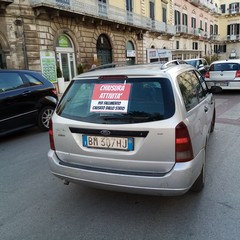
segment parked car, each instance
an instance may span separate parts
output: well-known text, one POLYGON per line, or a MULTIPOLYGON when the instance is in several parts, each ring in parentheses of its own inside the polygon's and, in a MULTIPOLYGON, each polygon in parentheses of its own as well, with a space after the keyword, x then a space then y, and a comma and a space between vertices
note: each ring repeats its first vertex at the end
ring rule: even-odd
POLYGON ((192 59, 186 59, 185 61, 189 64, 190 64, 196 68, 197 68, 200 73, 201 73, 204 77, 206 73, 209 69, 209 65, 206 59, 204 58, 194 58, 192 59))
POLYGON ((186 193, 189 189, 200 192, 204 185, 206 161, 206 148, 210 133, 214 130, 215 118, 215 101, 212 93, 219 88, 208 89, 202 76, 194 67, 186 63, 180 64, 177 60, 163 65, 155 64, 139 65, 99 70, 84 73, 74 78, 69 87, 63 96, 53 115, 49 131, 51 148, 48 153, 49 164, 51 172, 56 176, 64 180, 65 185, 71 182, 85 183, 89 185, 106 189, 136 193, 167 195, 178 195, 186 193))
POLYGON ((229 89, 240 89, 240 59, 230 59, 228 60, 223 60, 215 61, 211 63, 209 71, 205 74, 205 79, 208 85, 211 86, 215 85, 220 86, 221 86, 221 88, 225 90, 229 89))
POLYGON ((38 125, 41 130, 49 130, 49 120, 56 106, 58 98, 54 85, 49 81, 40 73, 34 71, 22 70, 0 70, 0 136, 8 134, 21 129, 33 126, 38 125))

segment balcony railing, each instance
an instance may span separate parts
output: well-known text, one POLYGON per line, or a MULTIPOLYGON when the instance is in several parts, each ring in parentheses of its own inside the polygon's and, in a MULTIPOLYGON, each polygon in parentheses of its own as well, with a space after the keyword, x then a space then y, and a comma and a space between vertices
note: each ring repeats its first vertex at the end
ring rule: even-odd
POLYGON ((222 12, 222 10, 216 5, 212 2, 208 0, 189 0, 187 1, 198 7, 207 10, 205 11, 209 10, 211 12, 209 13, 218 14, 220 15, 222 12))
POLYGON ((240 12, 239 8, 230 8, 232 9, 228 9, 229 14, 236 14, 240 13, 240 12))
POLYGON ((176 28, 176 33, 184 33, 188 34, 188 26, 184 25, 177 25, 176 28))
POLYGON ((167 33, 171 35, 175 35, 176 33, 176 27, 173 25, 171 25, 167 24, 167 33))
POLYGON ((151 31, 162 32, 172 35, 176 33, 175 26, 171 25, 166 25, 166 23, 154 20, 153 22, 149 17, 147 17, 110 5, 102 2, 98 2, 95 0, 87 0, 89 1, 83 0, 30 0, 30 3, 33 8, 41 7, 45 7, 59 9, 65 11, 83 15, 97 18, 102 19, 106 19, 113 22, 120 23, 151 31))
POLYGON ((231 41, 240 40, 240 35, 227 35, 227 36, 226 40, 229 41, 231 41))
POLYGON ((67 0, 69 1, 63 0, 30 0, 31 7, 39 7, 43 6, 51 8, 60 9, 66 11, 73 12, 77 14, 92 16, 98 18, 106 18, 111 21, 114 21, 120 23, 127 24, 131 24, 135 26, 143 28, 148 29, 150 25, 150 19, 144 16, 129 12, 117 7, 113 6, 100 2, 96 3, 96 0, 88 0, 87 2, 84 0, 67 0))
POLYGON ((157 31, 158 32, 166 32, 167 27, 166 29, 166 23, 157 21, 155 20, 151 20, 151 25, 152 29, 157 31))

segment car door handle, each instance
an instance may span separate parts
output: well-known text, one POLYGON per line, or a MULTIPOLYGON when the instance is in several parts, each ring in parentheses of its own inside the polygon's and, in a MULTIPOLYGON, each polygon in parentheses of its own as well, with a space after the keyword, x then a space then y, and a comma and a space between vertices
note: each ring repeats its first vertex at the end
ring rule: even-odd
POLYGON ((204 111, 207 112, 208 112, 208 107, 206 106, 204 106, 204 111))
POLYGON ((21 94, 24 96, 25 96, 31 93, 31 91, 26 91, 21 94))

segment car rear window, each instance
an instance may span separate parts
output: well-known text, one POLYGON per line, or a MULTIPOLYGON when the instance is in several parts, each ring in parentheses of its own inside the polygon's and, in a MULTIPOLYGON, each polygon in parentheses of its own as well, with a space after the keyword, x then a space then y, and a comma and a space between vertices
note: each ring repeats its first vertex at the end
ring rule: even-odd
POLYGON ((175 111, 175 106, 171 83, 168 79, 162 78, 154 78, 150 79, 142 78, 144 79, 110 80, 77 80, 73 81, 70 87, 57 108, 57 114, 63 117, 84 122, 106 124, 121 124, 147 122, 163 120, 171 117, 175 111))
POLYGON ((234 71, 239 70, 239 64, 237 63, 232 63, 228 62, 230 63, 220 63, 212 64, 210 67, 210 71, 234 71))

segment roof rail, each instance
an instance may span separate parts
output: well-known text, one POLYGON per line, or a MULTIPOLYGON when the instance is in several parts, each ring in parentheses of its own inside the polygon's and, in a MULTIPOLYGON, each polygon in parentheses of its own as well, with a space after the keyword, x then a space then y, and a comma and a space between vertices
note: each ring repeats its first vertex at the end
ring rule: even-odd
POLYGON ((169 61, 161 66, 161 69, 165 69, 172 66, 183 64, 188 64, 183 60, 171 60, 173 61, 169 61))
POLYGON ((97 66, 93 67, 88 71, 93 71, 101 69, 112 68, 123 66, 126 66, 126 62, 111 62, 113 63, 104 64, 97 66))

